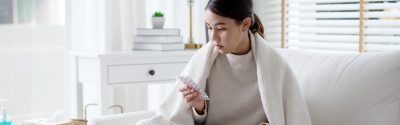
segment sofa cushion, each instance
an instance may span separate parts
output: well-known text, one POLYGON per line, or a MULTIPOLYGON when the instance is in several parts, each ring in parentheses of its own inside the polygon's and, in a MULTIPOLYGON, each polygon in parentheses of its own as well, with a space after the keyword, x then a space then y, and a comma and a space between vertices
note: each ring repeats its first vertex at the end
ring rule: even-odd
POLYGON ((306 100, 310 113, 313 125, 400 125, 400 50, 388 52, 357 54, 335 54, 318 52, 309 52, 298 50, 281 49, 283 50, 278 50, 281 54, 288 62, 290 66, 293 70, 299 82, 301 90, 306 100))

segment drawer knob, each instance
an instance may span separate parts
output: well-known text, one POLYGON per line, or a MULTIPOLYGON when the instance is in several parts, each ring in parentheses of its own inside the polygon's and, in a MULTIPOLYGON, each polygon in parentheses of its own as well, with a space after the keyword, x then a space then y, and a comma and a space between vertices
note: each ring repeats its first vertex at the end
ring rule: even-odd
POLYGON ((153 76, 155 74, 155 70, 151 69, 151 71, 150 69, 148 73, 153 76))

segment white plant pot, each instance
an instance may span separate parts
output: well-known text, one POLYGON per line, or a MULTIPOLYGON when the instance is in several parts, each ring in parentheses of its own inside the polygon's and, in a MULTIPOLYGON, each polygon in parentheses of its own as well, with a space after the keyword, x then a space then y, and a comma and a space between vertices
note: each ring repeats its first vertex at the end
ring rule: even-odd
POLYGON ((153 29, 162 29, 164 25, 164 17, 152 17, 152 23, 153 29))

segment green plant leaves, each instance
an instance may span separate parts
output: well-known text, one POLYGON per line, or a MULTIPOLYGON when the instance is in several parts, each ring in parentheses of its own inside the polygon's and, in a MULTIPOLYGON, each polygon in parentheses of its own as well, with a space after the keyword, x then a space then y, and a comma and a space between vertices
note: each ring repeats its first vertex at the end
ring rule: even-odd
POLYGON ((165 15, 160 11, 156 11, 153 15, 153 17, 163 17, 165 15))

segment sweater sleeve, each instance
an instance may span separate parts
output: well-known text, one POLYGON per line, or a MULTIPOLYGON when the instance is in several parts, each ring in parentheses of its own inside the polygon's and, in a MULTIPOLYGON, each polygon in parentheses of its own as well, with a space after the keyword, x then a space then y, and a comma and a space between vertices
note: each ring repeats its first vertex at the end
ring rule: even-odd
POLYGON ((195 122, 195 125, 204 125, 205 121, 207 117, 207 104, 205 105, 204 114, 200 115, 197 113, 194 107, 192 107, 194 122, 195 122))

